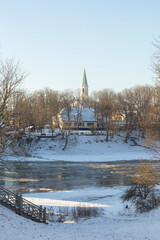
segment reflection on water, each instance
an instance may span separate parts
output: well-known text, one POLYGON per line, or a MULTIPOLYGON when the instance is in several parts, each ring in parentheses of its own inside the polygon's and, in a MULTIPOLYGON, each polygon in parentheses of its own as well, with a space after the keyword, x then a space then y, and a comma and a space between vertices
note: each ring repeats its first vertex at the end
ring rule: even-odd
MULTIPOLYGON (((0 185, 1 185, 9 189, 21 192, 39 191, 43 191, 49 189, 56 191, 63 190, 67 190, 84 188, 89 187, 113 186, 118 185, 130 185, 131 177, 134 173, 136 167, 141 161, 121 161, 104 163, 75 162, 65 162, 61 161, 53 162, 45 162, 7 162, 6 166, 0 165, 0 185)), ((155 161, 153 162, 148 162, 158 171, 160 171, 160 161, 155 161)))

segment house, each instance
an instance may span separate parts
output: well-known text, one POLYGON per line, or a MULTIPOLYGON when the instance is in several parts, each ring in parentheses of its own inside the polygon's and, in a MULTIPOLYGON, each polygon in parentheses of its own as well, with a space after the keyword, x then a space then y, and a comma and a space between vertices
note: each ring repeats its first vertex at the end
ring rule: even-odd
POLYGON ((73 129, 84 130, 88 130, 97 128, 97 120, 94 109, 85 107, 81 108, 72 106, 69 111, 69 113, 67 109, 63 108, 61 111, 58 115, 59 127, 62 129, 69 129, 67 128, 73 129))
MULTIPOLYGON (((97 128, 97 119, 95 111, 93 108, 89 108, 87 107, 88 93, 88 86, 86 74, 85 69, 84 71, 83 78, 80 91, 80 99, 75 99, 75 100, 71 105, 69 110, 68 110, 65 108, 63 108, 60 112, 57 117, 58 121, 57 123, 60 128, 63 129, 67 129, 88 130, 97 128)), ((53 118, 53 125, 55 125, 55 118, 53 118)))

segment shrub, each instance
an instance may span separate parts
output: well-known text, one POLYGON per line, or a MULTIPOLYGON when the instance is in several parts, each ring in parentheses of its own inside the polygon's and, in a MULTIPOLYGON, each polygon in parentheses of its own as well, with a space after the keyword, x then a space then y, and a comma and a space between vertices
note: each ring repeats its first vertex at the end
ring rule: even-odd
POLYGON ((94 207, 86 207, 82 205, 82 206, 75 207, 71 208, 66 207, 57 209, 58 210, 54 210, 54 208, 50 207, 52 208, 48 209, 47 216, 47 220, 57 222, 63 222, 67 219, 74 220, 78 221, 79 218, 86 218, 93 217, 97 217, 102 214, 102 210, 100 208, 94 207))
POLYGON ((131 200, 135 205, 138 212, 142 212, 149 211, 154 208, 160 205, 160 197, 159 192, 156 188, 156 185, 159 184, 159 174, 156 173, 150 165, 146 164, 142 164, 137 167, 137 168, 136 172, 132 179, 132 183, 129 189, 128 188, 122 197, 123 201, 127 201, 131 200))
POLYGON ((96 217, 100 215, 101 213, 100 209, 96 207, 86 207, 80 206, 78 207, 74 207, 71 212, 74 219, 83 218, 96 217))

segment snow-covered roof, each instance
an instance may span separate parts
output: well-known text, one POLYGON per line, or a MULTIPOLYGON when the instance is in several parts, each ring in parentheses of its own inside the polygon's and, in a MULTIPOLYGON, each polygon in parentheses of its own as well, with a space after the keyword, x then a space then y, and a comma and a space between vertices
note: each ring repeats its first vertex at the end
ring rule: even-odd
MULTIPOLYGON (((70 121, 74 121, 89 122, 96 122, 97 120, 96 118, 94 109, 90 108, 85 108, 71 107, 70 110, 69 114, 70 118, 70 121)), ((68 114, 67 109, 64 108, 60 113, 61 117, 62 117, 63 121, 67 121, 69 120, 68 118, 68 114)))

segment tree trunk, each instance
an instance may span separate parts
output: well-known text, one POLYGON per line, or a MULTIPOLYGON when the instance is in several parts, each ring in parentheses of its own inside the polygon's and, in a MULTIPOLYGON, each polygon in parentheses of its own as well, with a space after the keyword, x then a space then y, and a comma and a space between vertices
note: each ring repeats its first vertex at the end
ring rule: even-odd
POLYGON ((107 143, 109 139, 108 138, 109 132, 107 128, 106 131, 106 141, 107 143))
POLYGON ((66 135, 65 144, 62 150, 65 150, 67 146, 68 142, 68 137, 69 137, 67 133, 66 135))
POLYGON ((128 143, 129 131, 127 130, 125 138, 125 143, 128 143))

